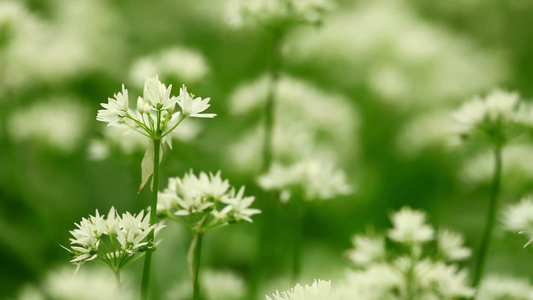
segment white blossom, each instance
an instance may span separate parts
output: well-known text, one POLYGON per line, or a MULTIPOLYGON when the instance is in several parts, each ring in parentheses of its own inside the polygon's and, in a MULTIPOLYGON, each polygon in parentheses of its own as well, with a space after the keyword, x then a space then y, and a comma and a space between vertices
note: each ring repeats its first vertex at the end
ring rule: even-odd
POLYGON ((393 227, 388 234, 389 238, 397 242, 408 244, 416 244, 428 242, 434 238, 434 229, 426 223, 426 215, 423 211, 415 210, 405 207, 399 211, 394 213, 391 217, 393 227))
POLYGON ((509 276, 492 274, 485 277, 481 283, 478 294, 475 299, 478 300, 502 300, 506 299, 521 300, 526 300, 533 299, 533 285, 525 278, 514 278, 509 276))
POLYGON ((533 242, 533 198, 530 196, 528 196, 523 198, 520 202, 508 206, 503 212, 503 221, 505 229, 511 231, 521 233, 527 235, 528 241, 524 246, 525 247, 533 242))
POLYGON ((354 235, 352 238, 352 243, 354 247, 347 252, 349 260, 358 266, 365 266, 371 264, 376 263, 385 259, 386 254, 385 247, 385 240, 383 237, 377 236, 354 235))
POLYGON ((180 94, 177 101, 179 105, 182 109, 184 115, 186 116, 202 118, 212 118, 216 116, 216 114, 211 114, 201 113, 204 111, 210 106, 209 102, 210 98, 203 99, 199 97, 196 98, 191 94, 187 92, 187 88, 183 85, 180 89, 180 94))
POLYGON ((295 287, 283 292, 276 291, 271 297, 267 295, 265 300, 329 300, 336 299, 334 296, 330 281, 319 280, 315 280, 311 285, 303 285, 297 284, 295 287))
POLYGON ((437 240, 438 248, 440 252, 447 260, 452 261, 457 261, 466 259, 471 256, 471 249, 464 247, 464 238, 461 234, 443 229, 445 230, 439 230, 437 236, 437 240))

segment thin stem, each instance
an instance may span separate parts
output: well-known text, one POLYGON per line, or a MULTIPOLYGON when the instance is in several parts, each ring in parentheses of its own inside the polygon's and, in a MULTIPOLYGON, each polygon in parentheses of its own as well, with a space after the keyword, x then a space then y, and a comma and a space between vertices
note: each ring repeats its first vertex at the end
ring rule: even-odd
POLYGON ((121 285, 120 270, 114 270, 114 273, 118 289, 121 290, 121 285))
POLYGON ((200 300, 200 285, 199 281, 200 265, 201 251, 204 231, 203 226, 209 215, 207 212, 203 217, 198 223, 198 227, 195 233, 189 249, 188 256, 188 260, 189 272, 191 277, 193 288, 193 300, 200 300))
MULTIPOLYGON (((160 148, 161 140, 159 139, 153 139, 154 145, 154 161, 153 184, 152 197, 151 201, 150 216, 150 226, 154 225, 156 220, 157 210, 158 191, 159 173, 160 148)), ((154 244, 154 229, 148 235, 148 239, 147 239, 149 247, 146 251, 143 273, 141 289, 141 299, 148 299, 148 292, 150 281, 150 277, 151 261, 153 249, 151 248, 154 244)))
POLYGON ((494 150, 494 160, 495 166, 490 198, 489 207, 487 214, 486 224, 482 238, 481 246, 477 255, 477 261, 474 272, 473 279, 473 286, 477 288, 481 280, 486 262, 487 253, 488 251, 496 217, 498 200, 500 189, 502 165, 502 146, 496 146, 494 150))
POLYGON ((293 249, 292 268, 291 272, 293 282, 297 282, 301 272, 302 250, 303 226, 304 208, 302 207, 303 201, 298 201, 298 203, 294 203, 294 231, 293 239, 294 239, 293 249))
POLYGON ((264 172, 269 170, 272 160, 272 152, 274 123, 274 119, 276 92, 279 80, 282 56, 281 53, 282 38, 281 34, 274 33, 273 46, 271 56, 271 63, 269 72, 270 80, 265 107, 265 131, 263 145, 263 162, 262 171, 264 172))

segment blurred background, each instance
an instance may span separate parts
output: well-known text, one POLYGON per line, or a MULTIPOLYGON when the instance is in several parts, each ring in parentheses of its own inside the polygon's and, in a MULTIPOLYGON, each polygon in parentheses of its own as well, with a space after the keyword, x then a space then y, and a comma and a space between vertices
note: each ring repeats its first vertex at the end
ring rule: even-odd
MULTIPOLYGON (((247 193, 256 196, 256 204, 266 198, 255 182, 261 163, 261 98, 273 40, 269 33, 259 28, 233 29, 226 0, 74 0, 0 0, 0 297, 11 298, 25 285, 42 281, 50 270, 68 266, 69 254, 59 246, 69 244, 69 232, 81 218, 114 206, 120 211, 137 212, 149 206, 149 190, 137 194, 145 142, 116 133, 94 118, 99 107, 125 84, 130 92, 130 102, 141 94, 145 76, 159 75, 162 81, 173 86, 175 95, 182 83, 199 97, 212 97, 209 112, 219 114, 214 120, 185 120, 171 150, 164 153, 161 190, 170 176, 181 176, 189 170, 221 172, 234 186, 247 185, 247 193)), ((284 41, 280 86, 276 148, 280 155, 302 155, 311 147, 307 133, 312 129, 313 149, 335 159, 335 165, 344 171, 354 193, 333 200, 309 202, 305 213, 302 281, 340 278, 348 264, 345 256, 352 235, 370 230, 382 231, 390 226, 389 213, 406 205, 428 211, 430 223, 465 233, 467 246, 477 249, 484 224, 492 165, 488 153, 450 148, 447 141, 449 114, 464 101, 498 87, 519 92, 526 101, 533 95, 533 0, 460 0, 438 1, 410 0, 337 1, 320 26, 303 26, 291 32, 284 41)), ((258 215, 253 224, 236 224, 208 233, 204 243, 203 268, 225 271, 248 281, 253 271, 260 222, 268 223, 270 260, 260 285, 260 295, 294 285, 289 281, 288 228, 292 217, 282 209, 276 216, 258 215)), ((177 224, 170 222, 161 234, 154 269, 160 298, 171 294, 187 281, 186 254, 191 235, 177 224)), ((501 203, 513 203, 533 190, 533 146, 519 143, 506 149, 501 203)), ((524 238, 499 231, 489 253, 488 270, 532 279, 533 248, 522 249, 524 238)), ((134 283, 140 280, 140 262, 128 271, 134 283)))

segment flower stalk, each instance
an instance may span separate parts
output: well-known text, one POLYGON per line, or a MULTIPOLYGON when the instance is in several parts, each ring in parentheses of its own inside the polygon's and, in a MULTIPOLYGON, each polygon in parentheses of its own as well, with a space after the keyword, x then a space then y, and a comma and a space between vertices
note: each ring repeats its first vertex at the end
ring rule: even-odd
POLYGON ((199 280, 200 268, 201 252, 202 246, 203 236, 205 232, 203 226, 209 215, 207 212, 198 224, 198 227, 193 237, 190 248, 189 247, 188 258, 189 272, 191 277, 193 289, 193 300, 200 300, 200 284, 199 280))
POLYGON ((483 272, 486 264, 486 259, 492 236, 496 217, 501 182, 502 162, 502 146, 496 145, 494 149, 494 171, 490 197, 489 206, 487 213, 486 223, 482 239, 481 245, 476 258, 476 264, 473 277, 473 286, 477 289, 483 276, 483 272))
MULTIPOLYGON (((153 187, 151 200, 151 204, 150 225, 155 224, 156 220, 156 216, 158 196, 159 176, 159 170, 160 148, 161 140, 156 138, 157 139, 153 139, 154 152, 153 181, 153 187)), ((141 299, 148 299, 148 295, 150 282, 150 278, 151 262, 154 244, 154 229, 148 234, 148 244, 149 248, 146 252, 143 270, 143 274, 141 286, 141 299)))

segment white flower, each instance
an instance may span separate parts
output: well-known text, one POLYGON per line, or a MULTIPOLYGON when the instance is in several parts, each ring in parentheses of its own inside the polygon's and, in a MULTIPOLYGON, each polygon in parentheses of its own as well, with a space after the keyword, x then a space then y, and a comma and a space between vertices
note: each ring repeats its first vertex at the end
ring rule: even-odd
POLYGON ((180 89, 180 94, 178 98, 177 102, 181 108, 184 115, 186 116, 202 118, 212 118, 216 116, 216 114, 202 114, 202 112, 209 108, 210 104, 209 105, 210 98, 206 98, 202 100, 203 99, 199 97, 195 98, 192 94, 187 93, 187 88, 183 85, 180 89))
POLYGON ((503 215, 503 222, 506 230, 522 233, 528 235, 528 242, 523 246, 525 247, 533 242, 533 198, 529 196, 523 198, 520 202, 509 206, 504 210, 503 215))
POLYGON ((261 175, 258 180, 259 185, 266 190, 277 190, 289 192, 295 192, 291 190, 301 191, 306 200, 326 200, 351 193, 352 189, 346 182, 345 174, 340 170, 334 168, 333 164, 328 162, 310 159, 285 167, 276 163, 273 163, 268 173, 261 175))
POLYGON ((369 265, 365 270, 351 270, 347 272, 345 282, 341 287, 337 290, 342 300, 359 299, 372 300, 395 299, 397 291, 401 289, 404 282, 402 275, 396 268, 386 263, 375 263, 369 265))
POLYGON ((164 79, 170 77, 179 79, 185 82, 192 83, 197 82, 206 76, 208 72, 208 68, 205 57, 196 51, 182 47, 175 46, 155 54, 140 58, 135 62, 130 71, 130 78, 137 84, 142 84, 146 78, 158 74, 164 79))
POLYGON ((453 115, 458 123, 457 134, 466 140, 478 136, 484 138, 497 145, 502 145, 520 133, 520 125, 527 125, 523 115, 527 113, 525 106, 520 103, 519 95, 516 93, 507 92, 500 90, 494 90, 484 98, 477 97, 467 102, 453 115))
POLYGON ((354 264, 359 266, 363 266, 378 262, 384 259, 386 255, 385 248, 385 240, 383 237, 373 236, 356 235, 352 237, 352 243, 355 248, 348 250, 348 257, 354 264))
POLYGON ((405 207, 400 210, 401 211, 396 212, 390 217, 394 227, 389 231, 388 236, 394 241, 407 244, 416 244, 428 242, 434 238, 434 231, 432 227, 426 224, 426 216, 424 212, 405 207))
POLYGON ((330 281, 319 280, 315 280, 311 285, 303 285, 298 284, 293 288, 292 288, 287 291, 279 293, 278 291, 270 297, 266 295, 266 300, 321 300, 336 299, 333 297, 333 293, 330 281))
POLYGON ((417 285, 425 291, 421 293, 420 298, 424 299, 426 295, 441 295, 445 299, 452 299, 472 297, 474 294, 474 289, 468 286, 468 275, 466 271, 462 270, 458 270, 456 266, 446 264, 442 262, 433 262, 429 260, 423 260, 416 264, 414 271, 417 285))
POLYGON ((220 211, 220 214, 228 218, 229 222, 244 220, 250 222, 252 222, 251 216, 260 213, 260 210, 256 209, 249 208, 256 198, 252 196, 244 197, 245 186, 242 186, 236 194, 233 188, 230 193, 221 198, 221 202, 228 205, 220 211))
POLYGON ((114 95, 114 98, 108 98, 108 103, 101 103, 101 105, 104 109, 98 111, 97 117, 97 121, 108 122, 110 127, 111 126, 124 120, 128 113, 129 103, 128 91, 122 84, 122 91, 114 95))
POLYGON ((27 107, 22 107, 15 110, 7 118, 7 129, 12 139, 16 141, 34 141, 45 145, 65 153, 69 153, 73 151, 82 144, 82 140, 87 130, 86 107, 80 104, 77 99, 61 98, 44 101, 39 101, 27 107))
POLYGON ((168 88, 161 82, 159 80, 158 75, 154 78, 147 78, 143 91, 143 98, 139 98, 146 103, 154 110, 164 110, 173 109, 173 105, 177 102, 177 97, 170 96, 172 85, 169 85, 168 88))
POLYGON ((509 276, 497 275, 493 275, 485 277, 480 286, 479 291, 475 299, 478 300, 500 300, 504 299, 525 300, 533 299, 533 287, 527 278, 514 278, 509 276))
POLYGON ((447 230, 439 230, 437 238, 438 249, 448 261, 457 261, 466 259, 471 256, 471 249, 464 247, 464 238, 461 234, 447 230))
POLYGON ((138 254, 144 252, 147 247, 152 247, 144 239, 153 229, 156 233, 162 226, 155 224, 150 227, 149 220, 149 215, 145 216, 143 210, 137 215, 133 215, 128 212, 124 214, 120 217, 112 206, 107 216, 100 215, 97 209, 95 216, 89 216, 89 218, 83 218, 79 224, 75 224, 77 228, 69 233, 74 237, 70 239, 71 249, 65 248, 75 257, 70 261, 80 266, 84 263, 99 258, 112 269, 116 271, 121 269, 134 257, 138 254))
POLYGON ((181 178, 178 177, 170 178, 168 187, 162 192, 160 192, 160 200, 158 204, 158 213, 168 216, 172 214, 182 217, 192 216, 194 218, 184 218, 184 221, 192 228, 198 227, 196 216, 204 214, 203 218, 211 217, 208 223, 207 227, 212 228, 243 220, 251 222, 251 216, 261 212, 256 209, 249 208, 255 198, 251 196, 244 197, 244 186, 240 188, 237 193, 230 185, 227 179, 222 179, 220 170, 215 174, 211 173, 207 174, 202 171, 197 177, 192 170, 181 178))

